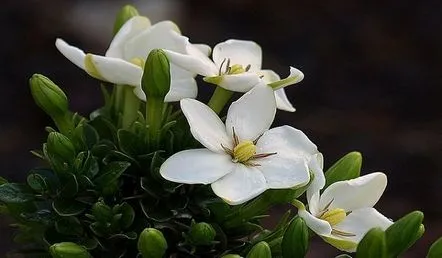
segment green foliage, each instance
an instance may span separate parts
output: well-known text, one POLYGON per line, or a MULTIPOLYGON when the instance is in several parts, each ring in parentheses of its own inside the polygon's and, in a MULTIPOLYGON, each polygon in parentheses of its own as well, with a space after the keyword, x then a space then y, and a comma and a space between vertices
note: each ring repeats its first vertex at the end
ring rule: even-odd
POLYGON ((423 213, 419 211, 415 211, 410 213, 398 220, 386 230, 386 241, 388 249, 388 257, 396 257, 398 256, 409 248, 423 235, 424 229, 422 224, 423 218, 423 213))
POLYGON ((63 243, 58 243, 53 245, 49 248, 50 250, 51 256, 54 258, 87 258, 91 257, 86 248, 71 242, 61 242, 63 243))
POLYGON ((130 5, 126 5, 121 9, 117 15, 116 20, 114 24, 113 33, 114 35, 117 34, 120 29, 124 24, 124 23, 130 19, 135 16, 138 16, 139 14, 137 10, 134 6, 130 5))
POLYGON ((427 257, 428 258, 437 258, 442 257, 442 238, 440 238, 434 242, 431 246, 428 252, 427 257))
POLYGON ((247 255, 246 258, 270 258, 272 257, 271 250, 269 244, 263 241, 262 241, 253 246, 253 247, 247 255))
POLYGON ((304 257, 308 250, 309 233, 308 228, 306 224, 302 218, 296 216, 291 222, 285 231, 284 236, 282 242, 282 251, 283 257, 304 257))
POLYGON ((362 155, 358 152, 350 152, 343 157, 334 164, 325 172, 326 184, 323 189, 326 189, 330 185, 336 182, 341 181, 353 179, 359 177, 360 175, 362 163, 362 155))
POLYGON ((167 243, 162 232, 156 229, 152 228, 145 228, 140 235, 138 242, 138 249, 141 254, 143 258, 159 258, 163 257, 166 251, 167 247, 167 243))
POLYGON ((145 63, 143 76, 142 79, 142 88, 148 98, 159 98, 163 99, 169 91, 171 78, 170 75, 170 67, 168 59, 166 55, 163 50, 159 49, 153 49, 149 54, 145 63))
POLYGON ((369 258, 373 257, 380 258, 386 258, 387 256, 386 234, 382 229, 378 228, 374 228, 369 231, 366 234, 358 245, 357 249, 356 258, 369 258))

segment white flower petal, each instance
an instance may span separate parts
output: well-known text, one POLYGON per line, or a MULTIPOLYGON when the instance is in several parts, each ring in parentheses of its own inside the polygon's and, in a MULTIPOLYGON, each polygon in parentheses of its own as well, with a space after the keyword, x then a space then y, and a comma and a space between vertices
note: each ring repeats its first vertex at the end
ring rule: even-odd
POLYGON ((310 160, 312 156, 319 153, 315 144, 313 144, 303 132, 292 127, 286 125, 279 127, 273 128, 265 132, 264 133, 257 143, 257 153, 269 153, 276 152, 283 157, 304 159, 307 164, 310 160))
POLYGON ((57 38, 55 44, 58 50, 68 59, 77 66, 82 69, 85 70, 85 64, 84 62, 86 55, 82 50, 76 47, 70 45, 65 42, 64 40, 57 38))
POLYGON ((203 44, 191 44, 196 48, 202 53, 206 56, 209 56, 211 53, 211 47, 209 45, 203 44))
POLYGON ((135 16, 130 19, 122 26, 118 32, 114 37, 106 53, 106 57, 112 57, 124 59, 124 44, 130 39, 138 35, 145 30, 151 26, 150 20, 146 17, 142 16, 135 16))
POLYGON ((279 81, 277 81, 269 83, 269 84, 272 88, 276 90, 282 88, 299 82, 303 80, 304 76, 304 74, 299 70, 293 67, 290 67, 290 72, 289 76, 279 81))
POLYGON ((214 62, 219 69, 224 60, 230 59, 230 66, 237 64, 242 65, 244 69, 246 66, 250 65, 250 71, 255 72, 261 70, 262 56, 262 51, 260 46, 256 43, 252 41, 236 40, 231 39, 216 45, 213 50, 213 58, 214 62))
POLYGON ((259 77, 256 73, 246 72, 247 73, 234 74, 230 75, 226 75, 211 77, 205 77, 204 80, 217 85, 228 90, 236 92, 246 92, 262 82, 259 77))
POLYGON ((347 239, 358 243, 370 229, 377 227, 382 228, 380 229, 385 230, 394 223, 375 209, 370 207, 371 208, 364 208, 355 210, 348 215, 342 222, 334 226, 334 230, 335 229, 355 235, 350 237, 342 237, 343 239, 347 239))
POLYGON ((185 150, 177 153, 168 158, 162 165, 160 169, 160 175, 167 180, 179 183, 194 184, 210 184, 234 170, 235 164, 231 160, 230 156, 213 152, 206 149, 193 149, 191 150, 185 150))
POLYGON ((321 153, 319 153, 312 156, 309 163, 309 170, 313 173, 314 177, 313 181, 310 184, 306 192, 306 197, 309 205, 309 209, 312 214, 317 215, 320 211, 319 203, 320 197, 320 191, 325 185, 325 178, 323 170, 322 171, 323 165, 323 157, 321 153))
POLYGON ((144 92, 141 87, 141 85, 137 85, 139 86, 134 87, 133 91, 134 93, 140 100, 145 101, 146 101, 146 96, 144 92))
POLYGON ((266 185, 266 181, 264 177, 259 170, 254 167, 248 167, 242 164, 238 163, 234 171, 228 174, 222 178, 211 184, 212 189, 216 195, 220 197, 230 204, 233 205, 241 204, 257 196, 263 192, 267 189, 266 185))
POLYGON ((277 107, 278 109, 290 112, 295 112, 296 110, 290 102, 287 97, 284 88, 280 88, 282 89, 275 90, 275 95, 277 107))
POLYGON ((164 101, 169 102, 179 101, 185 98, 196 98, 198 90, 196 81, 193 74, 173 64, 170 64, 170 68, 171 82, 169 91, 166 95, 164 101))
POLYGON ((141 79, 143 71, 140 67, 128 62, 118 58, 114 58, 95 55, 91 55, 91 61, 102 79, 117 84, 122 84, 134 86, 139 86, 141 83, 141 79))
POLYGON ((349 211, 361 208, 374 206, 380 198, 386 187, 387 183, 387 178, 385 174, 378 172, 359 177, 351 180, 341 181, 334 183, 324 190, 324 191, 320 198, 320 206, 324 207, 331 202, 330 208, 340 208, 349 211))
POLYGON ((204 104, 194 99, 184 99, 180 101, 181 108, 189 123, 191 132, 195 139, 211 151, 221 153, 225 153, 221 145, 230 149, 232 148, 232 140, 227 134, 223 123, 213 110, 204 104))
POLYGON ((278 81, 280 80, 280 76, 275 72, 273 70, 265 69, 257 72, 258 74, 265 83, 268 84, 273 82, 278 81))
POLYGON ((267 182, 268 187, 272 189, 280 189, 296 187, 300 187, 305 185, 309 182, 310 178, 309 170, 304 158, 298 159, 288 158, 281 156, 277 154, 267 157, 259 159, 253 162, 261 165, 257 167, 263 174, 267 182))
POLYGON ((333 230, 328 222, 317 218, 308 212, 304 209, 299 209, 298 211, 298 215, 303 219, 309 228, 317 234, 323 236, 329 236, 333 230))
POLYGON ((181 35, 176 31, 177 27, 173 22, 169 21, 162 21, 152 26, 148 29, 144 31, 140 34, 128 40, 124 45, 124 59, 129 61, 134 58, 139 58, 146 59, 149 53, 154 49, 166 49, 183 53, 187 42, 187 38, 181 35))
POLYGON ((233 127, 240 140, 254 140, 270 127, 273 121, 276 111, 276 105, 273 90, 269 87, 263 84, 262 84, 255 87, 244 95, 239 99, 231 104, 228 111, 226 122, 226 128, 230 136, 233 137, 232 129, 233 127))
MULTIPOLYGON (((165 49, 165 52, 170 62, 171 63, 189 71, 203 76, 217 76, 217 70, 214 64, 207 57, 202 59, 203 54, 199 55, 183 54, 165 49)), ((188 47, 191 48, 193 47, 188 47)))

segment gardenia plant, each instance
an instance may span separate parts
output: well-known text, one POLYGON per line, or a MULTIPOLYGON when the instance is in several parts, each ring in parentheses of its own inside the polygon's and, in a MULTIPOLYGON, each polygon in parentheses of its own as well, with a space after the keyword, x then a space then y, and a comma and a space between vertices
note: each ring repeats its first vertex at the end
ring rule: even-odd
MULTIPOLYGON (((307 255, 310 239, 317 235, 344 253, 341 257, 396 257, 412 246, 424 233, 423 214, 417 210, 401 218, 392 218, 373 208, 387 186, 387 175, 379 172, 360 176, 362 157, 359 152, 351 152, 324 170, 323 155, 305 133, 288 125, 271 128, 277 109, 295 111, 284 91, 285 87, 301 81, 304 76, 300 71, 290 66, 290 75, 282 80, 274 71, 261 69, 262 50, 256 42, 233 39, 217 44, 211 52, 207 45, 191 44, 172 21, 163 21, 153 25, 132 6, 125 6, 117 16, 112 43, 104 55, 88 54, 60 39, 55 40, 56 47, 66 58, 100 82, 105 104, 86 117, 70 110, 67 96, 55 83, 43 75, 35 74, 30 79, 31 93, 37 105, 53 119, 54 126, 46 128, 49 136, 40 149, 31 152, 42 160, 42 167, 32 168, 25 183, 14 183, 0 177, 0 212, 14 219, 15 239, 20 247, 10 253, 20 253, 25 257, 85 258, 90 257, 213 257, 234 258, 303 257, 307 255), (291 204, 284 215, 271 214, 279 223, 273 228, 263 228, 262 219, 268 215, 273 205, 291 204), (197 87, 214 87, 213 95, 207 103, 197 99, 197 87), (205 82, 197 83, 201 74, 205 82)), ((431 247, 428 257, 440 257, 442 246, 442 239, 431 247)))

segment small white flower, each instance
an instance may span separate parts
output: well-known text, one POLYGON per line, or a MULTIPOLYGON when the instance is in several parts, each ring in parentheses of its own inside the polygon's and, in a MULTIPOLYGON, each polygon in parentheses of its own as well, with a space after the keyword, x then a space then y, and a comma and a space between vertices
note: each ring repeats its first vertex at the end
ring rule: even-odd
POLYGON ((318 165, 310 165, 319 161, 322 157, 317 148, 307 137, 304 133, 289 126, 282 126, 268 130, 275 116, 276 106, 273 89, 262 83, 245 94, 230 106, 225 125, 220 119, 208 106, 196 100, 190 99, 180 100, 181 108, 189 123, 192 135, 207 149, 194 149, 182 151, 173 155, 164 162, 160 169, 161 175, 167 180, 180 183, 193 184, 211 184, 214 193, 230 204, 234 205, 243 203, 255 197, 268 189, 277 189, 299 187, 307 184, 310 179, 310 170, 320 169, 318 165))
MULTIPOLYGON (((164 48, 179 52, 184 53, 187 45, 188 39, 181 35, 178 26, 170 21, 163 21, 152 25, 147 17, 140 16, 135 16, 126 22, 114 37, 105 56, 90 54, 86 54, 79 48, 71 46, 61 39, 56 39, 56 46, 61 53, 72 62, 93 77, 105 81, 117 84, 134 86, 134 92, 142 101, 147 99, 141 88, 141 80, 143 72, 144 63, 150 51, 156 48, 164 48)), ((171 81, 170 90, 165 97, 165 102, 178 101, 184 98, 195 98, 197 94, 197 85, 194 79, 195 75, 183 69, 171 64, 171 81)), ((193 45, 192 47, 202 55, 204 55, 200 50, 207 53, 211 50, 206 45, 193 45)))
MULTIPOLYGON (((185 53, 177 53, 173 51, 166 51, 171 62, 189 71, 205 76, 203 80, 217 85, 231 91, 240 92, 246 92, 262 81, 277 88, 275 92, 277 107, 280 109, 292 112, 295 110, 287 98, 283 87, 300 82, 304 77, 303 73, 297 69, 290 67, 290 75, 286 78, 282 80, 273 70, 261 70, 262 58, 262 51, 260 46, 256 43, 252 41, 236 40, 231 39, 218 44, 214 47, 212 57, 213 61, 206 56, 194 51, 188 51, 185 53)), ((186 50, 192 50, 189 46, 186 50)))
POLYGON ((303 218, 310 229, 320 236, 327 242, 341 250, 352 252, 356 250, 357 245, 366 233, 372 228, 379 227, 384 230, 388 228, 393 222, 384 216, 375 209, 373 207, 380 198, 386 187, 387 183, 387 178, 384 173, 376 172, 350 180, 337 182, 330 185, 320 196, 319 192, 323 185, 318 184, 316 189, 308 188, 315 193, 307 193, 307 199, 310 211, 306 211, 304 207, 299 207, 298 215, 303 218))

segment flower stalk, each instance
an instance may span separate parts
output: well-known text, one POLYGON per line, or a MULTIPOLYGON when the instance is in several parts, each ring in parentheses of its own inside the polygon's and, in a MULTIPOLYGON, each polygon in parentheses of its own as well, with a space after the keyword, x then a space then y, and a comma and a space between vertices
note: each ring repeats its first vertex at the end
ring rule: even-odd
POLYGON ((210 100, 209 99, 208 105, 214 112, 218 114, 222 111, 224 107, 231 98, 233 96, 233 92, 223 88, 219 86, 217 86, 210 100))

